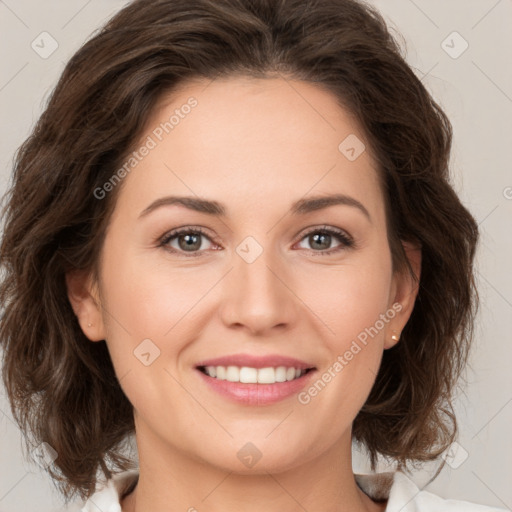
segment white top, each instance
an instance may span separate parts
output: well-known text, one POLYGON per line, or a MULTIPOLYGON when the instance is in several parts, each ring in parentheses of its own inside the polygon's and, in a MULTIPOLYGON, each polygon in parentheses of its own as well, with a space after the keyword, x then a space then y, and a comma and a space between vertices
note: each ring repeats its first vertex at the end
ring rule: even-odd
MULTIPOLYGON (((388 500, 386 512, 506 512, 506 509, 485 506, 459 500, 445 499, 426 491, 420 491, 416 485, 402 472, 389 472, 374 474, 356 474, 355 478, 358 485, 369 497, 377 501, 388 500)), ((106 482, 98 484, 96 491, 85 504, 80 512, 122 512, 120 504, 121 498, 136 482, 138 478, 138 470, 131 470, 116 474, 106 482)))

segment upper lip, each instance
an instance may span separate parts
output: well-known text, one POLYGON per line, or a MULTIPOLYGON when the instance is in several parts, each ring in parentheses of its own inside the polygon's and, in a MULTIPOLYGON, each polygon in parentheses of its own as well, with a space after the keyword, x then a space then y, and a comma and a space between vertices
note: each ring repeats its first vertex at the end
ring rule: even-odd
POLYGON ((227 366, 250 367, 254 368, 277 367, 281 366, 302 369, 309 369, 314 368, 314 365, 308 363, 292 357, 271 354, 264 356, 260 356, 245 354, 235 354, 206 360, 205 360, 197 364, 196 367, 219 366, 227 366))

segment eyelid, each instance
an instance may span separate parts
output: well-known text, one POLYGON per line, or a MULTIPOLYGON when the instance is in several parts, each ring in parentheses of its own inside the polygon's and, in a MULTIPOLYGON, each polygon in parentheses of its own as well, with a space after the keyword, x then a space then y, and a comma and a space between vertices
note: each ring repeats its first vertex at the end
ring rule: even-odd
MULTIPOLYGON (((298 241, 294 243, 294 246, 301 242, 304 238, 313 233, 325 233, 337 237, 341 245, 329 249, 317 251, 305 249, 310 253, 316 255, 327 255, 349 249, 355 248, 355 242, 353 238, 349 233, 342 229, 327 225, 321 226, 312 226, 306 229, 301 233, 298 241)), ((189 226, 184 226, 170 230, 157 239, 157 245, 174 254, 186 257, 194 257, 203 255, 207 250, 194 251, 188 252, 174 249, 167 246, 170 241, 182 234, 188 234, 192 233, 199 234, 209 240, 214 244, 221 246, 215 239, 215 237, 211 236, 204 227, 191 225, 189 226)))
POLYGON ((186 258, 204 256, 207 250, 194 251, 190 252, 183 251, 173 248, 168 245, 171 241, 182 234, 196 233, 208 239, 213 245, 217 244, 214 237, 210 236, 205 229, 199 226, 184 226, 167 231, 164 235, 158 237, 155 243, 157 247, 162 249, 171 254, 186 258))
POLYGON ((330 234, 335 234, 342 237, 347 239, 347 242, 355 243, 353 237, 346 231, 340 228, 335 227, 323 224, 325 225, 319 226, 313 226, 309 228, 302 232, 300 240, 312 233, 321 232, 326 232, 330 234))
POLYGON ((324 225, 322 226, 314 226, 303 231, 298 242, 299 243, 310 234, 315 233, 326 233, 335 237, 340 241, 340 245, 326 250, 320 251, 308 250, 310 254, 319 255, 323 255, 327 256, 331 254, 340 252, 342 250, 353 249, 357 247, 354 239, 346 230, 332 226, 324 225))

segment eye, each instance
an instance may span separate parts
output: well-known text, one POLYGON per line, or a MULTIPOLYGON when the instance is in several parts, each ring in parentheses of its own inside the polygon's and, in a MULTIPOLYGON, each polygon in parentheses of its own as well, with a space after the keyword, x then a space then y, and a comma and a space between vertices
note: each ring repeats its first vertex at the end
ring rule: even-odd
MULTIPOLYGON (((174 230, 163 236, 159 241, 158 245, 168 251, 174 253, 187 257, 192 256, 201 256, 202 252, 216 246, 211 239, 201 227, 186 227, 174 230), (206 239, 210 245, 203 243, 206 239)), ((327 255, 356 246, 353 240, 347 233, 340 229, 332 227, 325 226, 320 228, 316 227, 309 230, 302 238, 300 244, 304 241, 308 242, 311 248, 310 252, 319 255, 327 255), (338 245, 333 248, 330 245, 337 240, 338 245)))
POLYGON ((354 247, 354 241, 347 233, 337 228, 325 226, 321 228, 313 228, 306 233, 301 240, 301 244, 304 241, 308 242, 314 253, 319 253, 319 255, 328 255, 349 248, 354 247), (338 245, 333 248, 331 247, 332 241, 338 241, 338 245))
POLYGON ((207 240, 212 243, 211 239, 206 234, 200 227, 187 227, 174 230, 166 234, 160 241, 158 245, 174 253, 190 253, 183 256, 199 256, 203 250, 206 250, 212 247, 205 247, 204 240, 207 240))

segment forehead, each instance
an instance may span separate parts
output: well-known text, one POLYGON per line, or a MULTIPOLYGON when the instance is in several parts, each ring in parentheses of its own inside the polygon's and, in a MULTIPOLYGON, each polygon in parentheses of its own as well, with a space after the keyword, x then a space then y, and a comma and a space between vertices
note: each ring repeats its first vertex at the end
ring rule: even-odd
POLYGON ((145 127, 142 136, 134 147, 135 151, 145 146, 150 148, 127 176, 119 202, 128 202, 142 211, 147 203, 167 194, 194 195, 227 203, 227 215, 252 208, 254 214, 263 207, 277 212, 303 196, 339 193, 350 195, 365 203, 375 216, 382 214, 383 203, 377 172, 368 147, 364 146, 364 135, 353 116, 340 106, 334 95, 312 84, 280 78, 263 79, 232 77, 212 80, 199 80, 184 83, 176 90, 160 99, 145 127))

